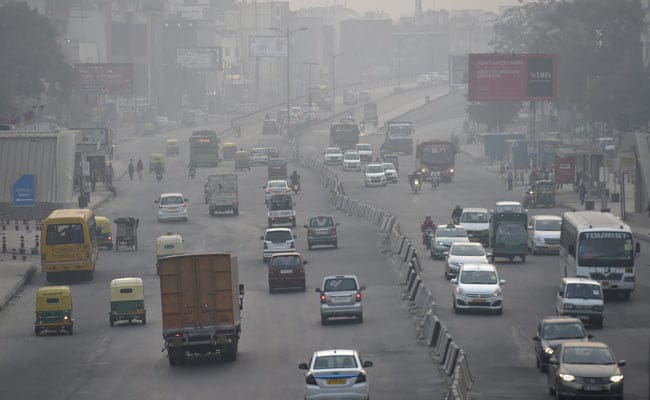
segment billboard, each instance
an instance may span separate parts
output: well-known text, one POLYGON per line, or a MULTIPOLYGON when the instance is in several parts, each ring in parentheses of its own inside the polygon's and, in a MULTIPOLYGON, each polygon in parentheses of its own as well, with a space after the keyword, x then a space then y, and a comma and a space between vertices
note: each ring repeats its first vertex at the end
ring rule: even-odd
POLYGON ((561 156, 557 155, 555 159, 555 182, 559 184, 571 184, 575 182, 575 163, 574 159, 572 155, 561 156))
POLYGON ((254 36, 252 34, 249 38, 249 57, 287 57, 288 53, 288 44, 286 36, 254 36))
POLYGON ((532 54, 469 54, 469 77, 468 98, 472 101, 518 101, 551 100, 556 99, 556 76, 555 59, 554 55, 532 54))
POLYGON ((98 93, 118 95, 128 95, 133 93, 133 65, 129 63, 81 63, 76 65, 78 76, 78 82, 80 90, 87 93, 98 93))
POLYGON ((176 60, 179 67, 191 69, 206 69, 221 70, 223 66, 222 63, 222 53, 220 47, 191 47, 187 48, 176 48, 176 60))

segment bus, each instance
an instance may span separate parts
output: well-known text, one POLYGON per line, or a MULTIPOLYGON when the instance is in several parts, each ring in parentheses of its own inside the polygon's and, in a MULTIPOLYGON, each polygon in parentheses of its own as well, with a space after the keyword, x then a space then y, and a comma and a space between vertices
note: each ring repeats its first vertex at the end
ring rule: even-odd
POLYGON ((400 153, 409 155, 413 153, 413 143, 414 127, 412 122, 406 121, 387 121, 385 125, 385 139, 382 145, 385 153, 400 153))
POLYGON ((190 144, 190 161, 195 167, 202 166, 218 166, 219 160, 218 154, 219 150, 219 138, 215 132, 210 130, 202 130, 193 132, 189 140, 190 144))
POLYGON ((78 276, 87 280, 92 280, 98 255, 97 228, 93 212, 88 209, 60 209, 52 212, 42 224, 41 253, 41 267, 46 276, 48 282, 58 281, 56 278, 62 278, 66 276, 78 276))
POLYGON ((332 147, 338 147, 343 151, 354 149, 355 145, 359 143, 360 130, 359 125, 353 122, 340 122, 331 124, 330 129, 329 145, 332 147))
POLYGON ((453 142, 441 140, 426 140, 417 144, 415 158, 415 169, 422 172, 425 180, 430 179, 430 175, 432 171, 437 171, 440 175, 441 180, 445 182, 451 182, 455 174, 455 151, 453 142))
POLYGON ((572 276, 588 278, 600 282, 603 290, 607 292, 620 294, 624 299, 628 299, 635 288, 635 279, 636 275, 635 258, 640 253, 640 243, 634 243, 633 234, 630 227, 613 214, 605 212, 589 211, 564 212, 562 222, 560 244, 560 266, 565 276, 572 276))

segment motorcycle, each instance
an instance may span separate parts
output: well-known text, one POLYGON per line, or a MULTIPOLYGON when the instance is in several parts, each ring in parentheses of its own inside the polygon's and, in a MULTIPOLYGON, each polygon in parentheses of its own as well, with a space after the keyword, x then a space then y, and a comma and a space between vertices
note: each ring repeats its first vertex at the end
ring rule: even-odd
POLYGON ((425 245, 427 249, 431 249, 431 239, 434 237, 435 233, 435 228, 431 227, 428 227, 423 231, 422 236, 423 245, 425 245))
POLYGON ((292 185, 292 189, 293 193, 297 195, 301 190, 301 186, 300 183, 296 183, 292 185))
POLYGON ((162 180, 163 176, 162 171, 156 171, 156 173, 155 177, 158 182, 160 182, 162 180))
POLYGON ((142 170, 138 170, 137 173, 139 179, 141 180, 142 178, 142 170))
POLYGON ((419 180, 419 179, 415 178, 411 184, 411 189, 416 195, 421 188, 421 184, 419 180))
POLYGON ((193 168, 190 168, 188 172, 188 176, 190 179, 194 179, 194 178, 196 174, 196 169, 192 167, 193 168))

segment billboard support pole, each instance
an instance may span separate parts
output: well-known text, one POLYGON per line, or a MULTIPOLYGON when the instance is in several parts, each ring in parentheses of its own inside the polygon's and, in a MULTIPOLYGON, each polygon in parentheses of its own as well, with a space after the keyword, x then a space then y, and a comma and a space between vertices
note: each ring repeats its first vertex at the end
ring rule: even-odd
POLYGON ((530 153, 536 154, 536 162, 530 161, 534 164, 530 166, 539 165, 539 161, 541 158, 539 152, 536 134, 536 128, 535 124, 536 116, 536 106, 535 101, 530 100, 529 105, 529 133, 532 152, 530 153))

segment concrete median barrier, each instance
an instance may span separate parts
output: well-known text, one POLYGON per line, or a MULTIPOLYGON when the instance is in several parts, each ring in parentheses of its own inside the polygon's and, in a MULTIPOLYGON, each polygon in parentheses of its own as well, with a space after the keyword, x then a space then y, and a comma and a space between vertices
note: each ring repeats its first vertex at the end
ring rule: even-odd
POLYGON ((456 378, 462 385, 466 392, 472 389, 474 381, 469 368, 469 364, 465 352, 461 349, 458 356, 457 363, 454 374, 456 378))
POLYGON ((445 325, 441 323, 440 330, 436 339, 435 344, 433 347, 434 355, 434 359, 436 361, 444 355, 443 353, 445 349, 446 343, 445 341, 448 336, 450 341, 451 338, 445 325))
POLYGON ((434 313, 433 309, 430 309, 425 312, 421 321, 419 329, 417 333, 417 338, 422 341, 426 341, 433 333, 434 327, 435 326, 434 321, 434 313))
POLYGON ((457 359, 460 349, 458 345, 452 341, 451 341, 445 354, 445 356, 442 364, 444 365, 443 369, 447 376, 452 376, 455 368, 457 359))
POLYGON ((422 281, 421 279, 417 274, 415 280, 413 283, 405 298, 405 300, 412 303, 420 290, 422 286, 422 281))
POLYGON ((445 329, 445 334, 441 338, 436 349, 435 358, 436 362, 443 365, 450 347, 453 340, 449 332, 445 329))
POLYGON ((418 309, 423 313, 431 309, 432 301, 433 303, 433 298, 432 294, 430 290, 424 286, 422 286, 417 295, 414 301, 414 306, 418 309))

